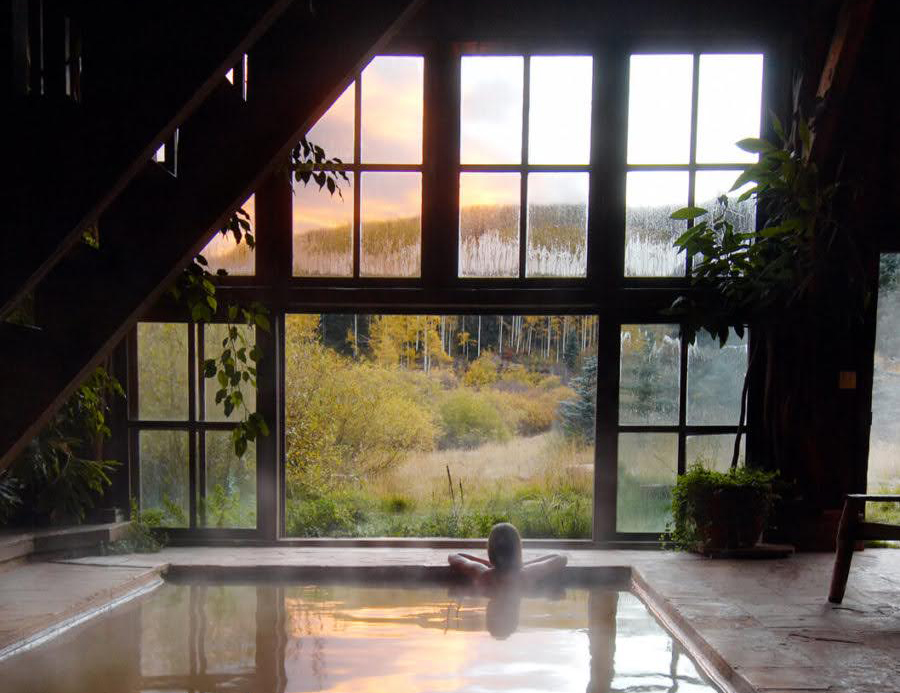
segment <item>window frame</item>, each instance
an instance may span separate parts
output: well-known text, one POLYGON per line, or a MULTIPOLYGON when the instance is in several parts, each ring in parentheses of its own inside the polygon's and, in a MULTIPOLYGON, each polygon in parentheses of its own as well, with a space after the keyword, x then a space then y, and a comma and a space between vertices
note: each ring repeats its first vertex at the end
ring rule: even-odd
MULTIPOLYGON (((292 312, 347 313, 598 315, 597 411, 596 426, 593 538, 586 540, 528 539, 525 545, 556 548, 595 547, 621 548, 659 545, 659 533, 623 533, 616 530, 618 432, 634 428, 618 424, 620 331, 623 324, 672 323, 663 313, 676 295, 689 287, 688 277, 648 278, 624 277, 626 144, 628 107, 628 63, 633 53, 763 53, 762 111, 769 109, 788 81, 779 68, 779 47, 771 38, 749 35, 652 38, 610 32, 565 40, 524 38, 513 41, 475 42, 451 39, 396 39, 378 55, 415 55, 424 57, 424 117, 421 172, 422 188, 421 276, 416 278, 294 277, 292 271, 292 189, 285 173, 270 174, 256 190, 256 276, 220 280, 219 301, 261 301, 271 310, 272 334, 257 332, 262 355, 256 408, 269 421, 272 434, 257 445, 257 530, 220 530, 198 527, 170 531, 176 544, 203 541, 259 542, 281 546, 481 546, 482 540, 427 538, 344 539, 284 538, 284 353, 285 315, 292 312), (586 276, 581 278, 524 277, 525 265, 520 263, 520 278, 459 278, 459 181, 460 57, 471 54, 560 55, 591 55, 593 71, 586 276)), ((682 400, 679 417, 679 469, 683 469, 685 438, 699 428, 708 433, 733 433, 737 427, 686 426, 682 400)), ((165 299, 141 319, 160 321, 184 321, 184 310, 165 299)), ((139 477, 135 430, 147 424, 128 416, 128 438, 133 490, 139 477)), ((134 329, 128 339, 129 386, 135 376, 134 329)), ((682 344, 681 400, 686 397, 687 345, 682 344)), ((354 268, 358 268, 358 223, 354 224, 354 268)), ((357 72, 356 110, 361 107, 357 72)), ((752 440, 747 440, 747 455, 752 457, 752 440)), ((520 255, 526 249, 520 232, 520 255)), ((361 125, 358 112, 353 129, 361 125)))
MULTIPOLYGON (((187 326, 188 415, 186 419, 166 420, 141 418, 139 414, 139 371, 137 366, 139 355, 137 327, 130 331, 125 341, 127 356, 126 413, 125 423, 128 441, 130 481, 130 493, 141 509, 140 434, 146 431, 174 431, 188 433, 188 527, 163 527, 176 543, 184 536, 248 539, 259 538, 262 534, 260 489, 264 482, 260 469, 258 448, 256 463, 256 528, 216 528, 207 525, 203 505, 206 495, 206 433, 211 432, 230 432, 237 427, 237 421, 218 421, 205 419, 205 380, 201 367, 204 357, 204 336, 206 325, 177 319, 173 311, 166 311, 160 316, 154 315, 141 323, 182 324, 187 326)), ((259 405, 259 389, 257 389, 257 408, 259 405)), ((260 330, 253 328, 257 336, 260 330)))

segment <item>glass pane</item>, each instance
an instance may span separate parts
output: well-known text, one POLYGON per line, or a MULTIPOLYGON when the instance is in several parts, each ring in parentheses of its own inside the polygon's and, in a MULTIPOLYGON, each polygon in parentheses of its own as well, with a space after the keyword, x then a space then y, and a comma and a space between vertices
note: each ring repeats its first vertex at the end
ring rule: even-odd
POLYGON ((521 177, 519 173, 460 173, 460 228, 459 277, 517 277, 519 272, 519 225, 520 215, 521 177))
POLYGON ((528 251, 525 274, 530 277, 582 277, 586 275, 587 225, 589 173, 530 173, 528 177, 528 224, 527 231, 528 251))
POLYGON ((677 477, 677 458, 678 434, 662 433, 620 433, 618 437, 617 522, 617 532, 663 532, 670 519, 671 489, 677 477))
POLYGON ((698 105, 697 148, 697 162, 704 163, 754 162, 757 157, 736 147, 735 142, 748 137, 758 137, 760 129, 763 59, 762 54, 724 55, 700 55, 698 105))
POLYGON ((142 513, 151 515, 161 526, 172 527, 187 527, 189 523, 189 434, 184 431, 145 431, 139 431, 140 503, 142 513))
MULTIPOLYGON (((698 463, 709 469, 714 469, 721 472, 727 472, 730 468, 734 448, 735 434, 725 434, 723 435, 706 435, 686 436, 686 463, 688 467, 698 463)), ((745 450, 746 436, 742 436, 738 465, 743 466, 745 462, 745 450)))
POLYGON ((243 458, 236 458, 234 451, 230 431, 206 431, 205 436, 206 468, 206 496, 204 505, 205 515, 205 526, 221 528, 256 528, 257 505, 256 500, 256 443, 250 442, 243 458))
POLYGON ((138 373, 138 417, 143 420, 187 420, 189 413, 188 364, 188 325, 184 323, 139 323, 137 329, 138 373))
MULTIPOLYGON (((873 492, 888 490, 893 493, 900 493, 900 417, 896 416, 900 408, 900 254, 894 253, 881 255, 877 308, 876 338, 874 360, 872 407, 868 471, 868 491, 873 492)), ((897 522, 884 517, 884 521, 897 522)))
POLYGON ((590 157, 591 110, 592 94, 592 58, 588 56, 562 56, 558 57, 532 57, 530 61, 529 144, 529 164, 588 164, 590 157))
POLYGON ((621 329, 621 352, 619 402, 619 423, 629 425, 674 425, 678 423, 679 396, 680 337, 678 325, 623 325, 621 329))
POLYGON ((423 108, 423 83, 424 61, 423 57, 399 56, 378 56, 362 71, 361 136, 361 157, 363 163, 390 164, 420 164, 422 160, 423 108))
POLYGON ((707 425, 737 425, 740 413, 740 400, 748 359, 748 349, 746 335, 741 340, 732 332, 726 345, 720 348, 718 341, 702 330, 692 345, 688 345, 687 397, 687 423, 707 425))
POLYGON ((524 58, 520 56, 500 57, 463 56, 461 60, 461 147, 460 160, 462 164, 521 164, 522 135, 524 58))
POLYGON ((685 272, 685 257, 673 248, 673 243, 687 228, 685 222, 670 219, 670 214, 688 203, 688 172, 641 171, 628 173, 626 183, 626 228, 625 275, 630 277, 683 276, 685 272))
POLYGON ((752 197, 739 204, 737 198, 752 185, 746 184, 734 192, 728 192, 742 171, 697 171, 695 182, 695 197, 696 205, 708 210, 714 215, 722 211, 718 199, 722 195, 728 195, 728 206, 726 212, 726 220, 730 222, 737 231, 745 232, 754 231, 756 222, 756 205, 752 197))
POLYGON ((690 145, 692 98, 693 55, 633 55, 630 60, 628 134, 627 159, 629 164, 687 164, 690 159, 690 145))
MULTIPOLYGON (((222 403, 216 403, 216 392, 221 388, 216 378, 206 378, 205 383, 205 421, 237 421, 242 419, 245 412, 244 407, 237 407, 229 417, 225 416, 222 403)), ((208 324, 203 326, 204 352, 204 359, 219 359, 226 347, 234 352, 231 344, 222 345, 228 336, 228 326, 224 324, 208 324)), ((238 350, 245 349, 248 353, 254 345, 256 337, 254 328, 244 325, 235 325, 238 335, 235 346, 238 350)), ((254 412, 256 408, 256 389, 246 382, 241 382, 240 387, 246 412, 254 412)), ((247 363, 252 364, 247 356, 247 363)))
POLYGON ((426 536, 485 537, 495 522, 508 519, 529 537, 591 537, 597 364, 597 316, 497 315, 287 315, 285 344, 286 528, 290 536, 426 536))
POLYGON ((326 189, 321 190, 313 183, 304 187, 301 183, 294 183, 292 219, 293 237, 293 276, 347 277, 353 275, 353 174, 348 171, 349 184, 342 181, 339 194, 330 195, 326 189))
MULTIPOLYGON (((255 274, 255 253, 242 238, 241 244, 236 244, 234 237, 231 233, 224 235, 218 232, 201 252, 209 264, 208 270, 214 274, 220 269, 224 269, 229 275, 238 276, 251 276, 255 274)), ((255 195, 251 195, 242 207, 249 217, 251 233, 256 234, 255 195)))
POLYGON ((421 235, 421 173, 382 173, 362 173, 361 186, 361 237, 360 276, 377 277, 420 277, 421 235))
POLYGON ((306 136, 308 141, 322 147, 328 158, 338 158, 347 163, 353 162, 354 150, 355 83, 351 83, 339 97, 308 132, 306 136))

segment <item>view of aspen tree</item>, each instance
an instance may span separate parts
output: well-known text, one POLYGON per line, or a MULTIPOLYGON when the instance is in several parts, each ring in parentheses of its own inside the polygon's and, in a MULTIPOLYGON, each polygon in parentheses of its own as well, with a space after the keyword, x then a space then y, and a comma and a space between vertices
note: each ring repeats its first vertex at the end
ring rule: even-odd
POLYGON ((286 528, 292 536, 485 536, 496 521, 513 521, 525 536, 586 538, 591 534, 592 519, 597 320, 596 316, 400 315, 288 315, 286 333, 286 528))

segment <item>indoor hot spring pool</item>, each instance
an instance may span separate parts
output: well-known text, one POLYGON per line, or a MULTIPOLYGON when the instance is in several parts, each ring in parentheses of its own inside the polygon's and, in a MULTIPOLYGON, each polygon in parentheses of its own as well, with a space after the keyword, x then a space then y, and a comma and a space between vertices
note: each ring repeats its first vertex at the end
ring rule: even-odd
POLYGON ((359 584, 215 583, 167 583, 40 644, 0 661, 1 688, 12 693, 239 692, 268 693, 327 691, 402 693, 469 691, 563 691, 599 693, 622 691, 698 693, 716 691, 680 645, 657 622, 635 594, 611 588, 571 587, 548 593, 487 597, 447 586, 364 586, 359 584))

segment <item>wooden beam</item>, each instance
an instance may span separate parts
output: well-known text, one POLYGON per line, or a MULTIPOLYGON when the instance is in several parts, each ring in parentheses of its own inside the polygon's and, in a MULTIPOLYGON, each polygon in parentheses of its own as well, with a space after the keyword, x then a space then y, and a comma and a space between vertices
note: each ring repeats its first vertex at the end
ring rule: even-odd
POLYGON ((155 304, 194 255, 199 252, 236 207, 280 164, 288 151, 404 21, 415 11, 422 0, 374 0, 360 7, 358 3, 346 0, 327 4, 312 18, 303 6, 293 6, 250 54, 256 77, 246 104, 218 93, 182 127, 182 157, 177 180, 150 161, 101 218, 101 246, 97 252, 84 247, 56 267, 43 284, 38 300, 46 320, 43 347, 26 351, 5 348, 0 364, 0 382, 5 383, 0 409, 0 469, 7 466, 98 362, 104 358, 149 307, 155 304))
POLYGON ((811 148, 807 154, 810 159, 820 164, 824 162, 830 151, 837 128, 841 106, 847 93, 867 29, 869 25, 875 0, 844 0, 839 12, 835 29, 816 93, 816 98, 821 105, 814 122, 814 128, 811 148))

